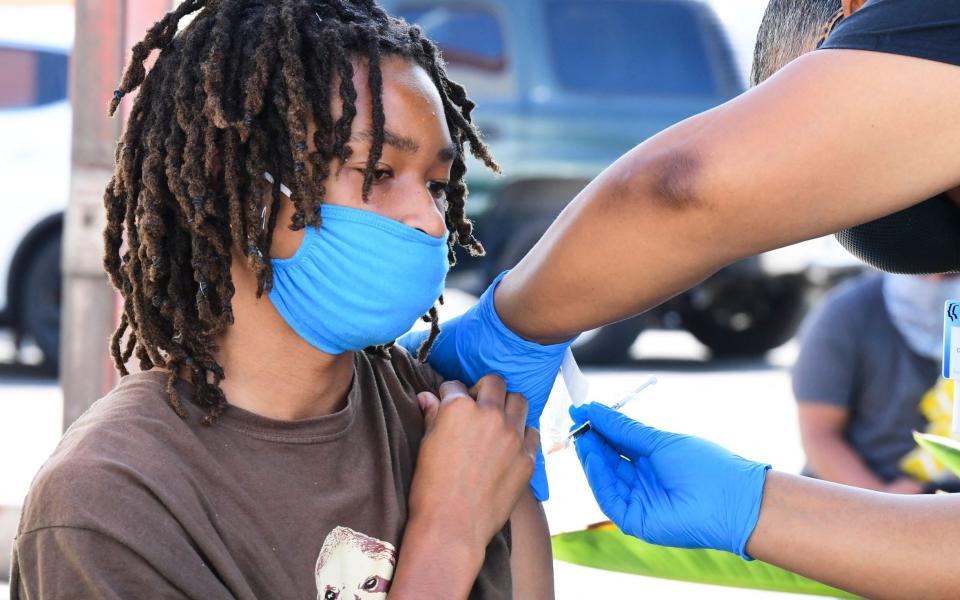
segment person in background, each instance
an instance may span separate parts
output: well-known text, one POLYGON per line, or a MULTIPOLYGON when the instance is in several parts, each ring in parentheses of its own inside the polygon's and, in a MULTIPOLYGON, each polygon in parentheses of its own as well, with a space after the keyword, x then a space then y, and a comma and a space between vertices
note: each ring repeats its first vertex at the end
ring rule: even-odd
POLYGON ((944 476, 943 468, 917 449, 912 434, 940 421, 950 410, 940 410, 944 386, 939 377, 943 330, 942 317, 944 301, 960 296, 960 280, 955 276, 870 275, 857 279, 833 292, 808 319, 801 332, 801 351, 793 370, 793 390, 797 400, 800 432, 807 459, 806 474, 838 483, 893 493, 920 493, 944 476))
MULTIPOLYGON (((804 473, 832 481, 869 489, 898 493, 920 493, 926 485, 945 476, 944 468, 916 446, 911 432, 940 424, 950 414, 947 384, 938 378, 939 370, 942 305, 953 286, 949 280, 896 275, 862 277, 828 297, 819 310, 809 316, 801 332, 802 348, 793 372, 793 388, 798 404, 799 427, 808 462, 804 473)), ((842 13, 840 0, 810 0, 801 4, 791 0, 771 0, 758 33, 751 76, 752 87, 764 82, 794 58, 814 50, 823 41, 842 13)))

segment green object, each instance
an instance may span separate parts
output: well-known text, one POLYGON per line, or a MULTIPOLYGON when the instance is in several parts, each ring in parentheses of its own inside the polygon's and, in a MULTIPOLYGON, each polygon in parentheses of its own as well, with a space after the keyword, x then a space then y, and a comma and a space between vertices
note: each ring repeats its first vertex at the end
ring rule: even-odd
POLYGON ((929 434, 914 432, 914 437, 919 446, 928 451, 941 461, 955 474, 960 476, 960 442, 951 438, 929 434))
POLYGON ((841 598, 854 598, 858 597, 760 561, 748 562, 735 555, 715 550, 688 550, 652 545, 622 533, 610 524, 582 531, 557 535, 552 538, 553 552, 556 559, 583 566, 611 571, 704 584, 841 598))

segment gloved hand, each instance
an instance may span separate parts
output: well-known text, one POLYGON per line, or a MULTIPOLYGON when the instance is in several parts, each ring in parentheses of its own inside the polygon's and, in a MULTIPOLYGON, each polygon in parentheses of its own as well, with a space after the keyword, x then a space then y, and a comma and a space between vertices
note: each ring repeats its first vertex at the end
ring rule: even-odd
POLYGON ((600 508, 623 532, 653 544, 683 548, 705 548, 729 551, 751 561, 744 550, 758 520, 766 475, 769 465, 748 461, 708 441, 695 437, 664 432, 641 424, 603 405, 594 403, 571 408, 571 416, 578 425, 589 419, 593 427, 576 441, 577 453, 600 508))
MULTIPOLYGON (((574 339, 551 345, 542 345, 523 339, 508 328, 497 315, 494 305, 494 291, 507 272, 499 275, 482 295, 478 303, 461 316, 443 323, 439 335, 428 357, 429 364, 447 380, 458 380, 471 387, 484 376, 492 373, 501 376, 505 380, 509 392, 519 392, 527 398, 529 408, 527 425, 539 430, 540 417, 560 368, 565 352, 574 339)), ((536 498, 543 502, 549 495, 542 449, 537 454, 536 468, 531 483, 536 498)), ((396 342, 414 355, 429 333, 420 331, 406 334, 396 342)))

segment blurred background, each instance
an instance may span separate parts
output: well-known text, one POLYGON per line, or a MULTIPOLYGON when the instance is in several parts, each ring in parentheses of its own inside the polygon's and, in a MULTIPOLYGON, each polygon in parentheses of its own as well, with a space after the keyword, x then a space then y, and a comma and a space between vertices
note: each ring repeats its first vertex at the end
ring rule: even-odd
MULTIPOLYGON (((743 91, 765 0, 381 0, 388 10, 418 24, 442 47, 452 78, 464 83, 478 106, 474 116, 505 173, 496 179, 480 168, 471 168, 469 212, 488 251, 483 259, 462 258, 448 279, 446 317, 466 308, 496 274, 515 265, 584 185, 625 151, 673 123, 722 103, 743 91)), ((99 268, 100 193, 107 180, 119 122, 107 120, 105 107, 131 43, 170 5, 170 0, 106 0, 95 2, 0 0, 0 284, 0 556, 5 556, 21 502, 33 474, 54 447, 64 427, 114 382, 105 346, 116 303, 99 268)), ((613 399, 649 373, 662 380, 630 413, 656 426, 703 435, 749 457, 771 461, 779 469, 799 472, 804 463, 788 371, 798 351, 793 337, 806 312, 831 287, 863 269, 828 237, 733 264, 698 286, 644 315, 586 333, 574 348, 599 399, 613 399)), ((684 594, 688 597, 731 598, 771 597, 776 594, 730 590, 600 572, 557 563, 558 594, 560 598, 684 594)), ((570 531, 601 520, 571 451, 548 458, 554 490, 546 509, 554 532, 570 531)), ((5 559, 0 562, 0 587, 8 570, 5 559)))

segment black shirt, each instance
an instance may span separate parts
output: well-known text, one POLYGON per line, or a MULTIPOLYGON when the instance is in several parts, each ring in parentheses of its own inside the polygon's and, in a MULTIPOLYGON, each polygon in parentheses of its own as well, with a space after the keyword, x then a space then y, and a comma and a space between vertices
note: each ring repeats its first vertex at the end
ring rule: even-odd
POLYGON ((960 0, 871 0, 863 7, 842 21, 822 45, 820 49, 855 49, 888 53, 917 57, 960 66, 960 0))

